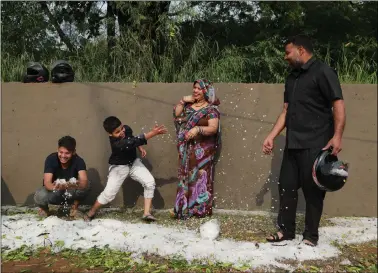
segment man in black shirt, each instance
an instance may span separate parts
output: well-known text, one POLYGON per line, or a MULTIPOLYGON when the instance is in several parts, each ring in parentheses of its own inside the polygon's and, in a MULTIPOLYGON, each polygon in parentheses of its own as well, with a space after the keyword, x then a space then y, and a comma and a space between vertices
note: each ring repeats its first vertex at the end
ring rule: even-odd
POLYGON ((345 109, 341 87, 335 70, 318 60, 314 58, 312 45, 310 39, 305 36, 299 35, 288 40, 285 45, 285 59, 293 69, 291 73, 286 79, 284 97, 284 107, 272 130, 263 143, 263 153, 268 154, 272 153, 274 139, 286 126, 286 146, 284 152, 279 181, 280 207, 278 218, 278 225, 279 231, 266 239, 271 242, 276 242, 284 240, 291 240, 295 238, 295 223, 298 194, 297 189, 302 188, 306 202, 305 230, 303 234, 303 243, 312 246, 316 246, 319 238, 318 230, 323 208, 325 193, 317 187, 312 178, 312 167, 315 159, 321 150, 332 148, 332 154, 337 155, 342 149, 342 137, 345 124, 345 109))
POLYGON ((58 140, 58 152, 53 153, 48 156, 45 161, 43 186, 36 191, 34 199, 39 208, 39 215, 43 216, 47 216, 49 212, 48 204, 61 205, 65 207, 72 204, 71 216, 75 216, 78 211, 79 202, 83 200, 88 195, 90 188, 86 171, 86 165, 84 161, 80 156, 76 154, 76 140, 69 136, 65 136, 58 140))

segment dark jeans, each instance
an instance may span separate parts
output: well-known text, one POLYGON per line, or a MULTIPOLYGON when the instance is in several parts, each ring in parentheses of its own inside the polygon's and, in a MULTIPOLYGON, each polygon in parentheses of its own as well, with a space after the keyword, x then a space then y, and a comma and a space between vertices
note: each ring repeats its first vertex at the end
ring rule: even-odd
POLYGON ((298 189, 302 187, 306 203, 305 225, 305 229, 303 234, 303 238, 316 243, 319 239, 318 230, 323 208, 323 204, 326 192, 318 188, 312 178, 312 166, 321 148, 313 148, 309 149, 285 149, 283 157, 279 181, 280 204, 280 208, 278 216, 278 226, 287 238, 295 238, 296 221, 295 223, 298 198, 298 189))
POLYGON ((68 190, 68 195, 65 195, 66 191, 49 191, 44 187, 39 188, 35 193, 34 198, 35 203, 41 208, 48 209, 48 204, 59 205, 72 205, 75 200, 79 201, 83 201, 88 195, 91 188, 89 180, 88 183, 88 187, 82 190, 68 190))

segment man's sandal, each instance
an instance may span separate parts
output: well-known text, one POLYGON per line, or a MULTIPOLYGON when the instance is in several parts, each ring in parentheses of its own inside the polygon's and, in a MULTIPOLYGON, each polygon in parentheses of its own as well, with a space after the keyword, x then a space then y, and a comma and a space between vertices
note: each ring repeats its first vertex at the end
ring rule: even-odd
POLYGON ((306 245, 313 247, 316 247, 317 245, 317 243, 312 241, 308 239, 303 239, 302 242, 306 245))
POLYGON ((142 218, 142 220, 149 222, 152 222, 157 220, 155 217, 150 214, 146 215, 145 214, 142 218))
POLYGON ((280 238, 278 234, 279 233, 274 234, 270 234, 270 238, 271 237, 274 239, 268 238, 265 239, 269 242, 279 242, 287 240, 291 240, 294 238, 290 238, 286 237, 283 233, 283 236, 280 238))

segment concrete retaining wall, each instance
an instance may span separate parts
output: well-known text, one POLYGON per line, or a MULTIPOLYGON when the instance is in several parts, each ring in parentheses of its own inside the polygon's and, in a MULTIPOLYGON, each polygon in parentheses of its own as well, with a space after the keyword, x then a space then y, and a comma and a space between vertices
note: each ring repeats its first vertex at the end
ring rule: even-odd
MULTIPOLYGON (((38 84, 2 83, 2 204, 32 204, 34 190, 42 184, 43 166, 46 155, 57 150, 57 141, 61 136, 69 134, 77 139, 77 151, 86 161, 89 177, 95 186, 87 203, 92 203, 105 185, 107 176, 107 162, 110 152, 108 137, 102 127, 103 119, 110 115, 116 115, 126 124, 130 125, 136 133, 149 130, 155 122, 167 124, 170 134, 150 140, 146 148, 148 155, 144 161, 156 179, 157 187, 154 202, 155 208, 171 208, 175 198, 177 161, 172 113, 172 106, 184 95, 191 93, 191 83, 163 84, 152 84, 144 83, 136 85, 123 83, 94 83, 38 84)), ((217 94, 221 100, 223 147, 220 161, 216 167, 215 187, 216 197, 215 203, 218 208, 253 210, 268 210, 277 211, 278 203, 277 178, 279 171, 285 139, 283 135, 277 138, 274 156, 264 156, 261 152, 262 141, 270 130, 282 108, 283 102, 283 85, 275 84, 216 84, 217 94)), ((351 164, 350 177, 345 187, 337 192, 327 194, 325 212, 330 215, 359 216, 377 216, 377 85, 344 85, 343 89, 347 112, 347 124, 343 142, 344 149, 339 156, 351 164)), ((127 179, 124 189, 112 204, 130 206, 141 205, 143 190, 139 184, 127 179)), ((298 208, 303 211, 304 207, 303 197, 301 197, 298 208)))

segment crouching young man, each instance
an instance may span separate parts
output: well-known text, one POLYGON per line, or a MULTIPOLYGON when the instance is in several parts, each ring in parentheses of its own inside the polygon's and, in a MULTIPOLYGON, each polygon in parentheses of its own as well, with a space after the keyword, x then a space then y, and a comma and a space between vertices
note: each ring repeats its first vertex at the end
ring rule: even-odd
POLYGON ((49 204, 60 205, 63 210, 67 209, 67 206, 71 206, 70 216, 74 217, 78 213, 78 204, 86 198, 90 190, 90 184, 87 178, 86 165, 84 161, 80 156, 76 154, 76 140, 70 136, 65 136, 58 140, 58 151, 49 155, 45 160, 43 186, 36 191, 34 199, 39 208, 39 215, 45 217, 49 215, 49 204))

